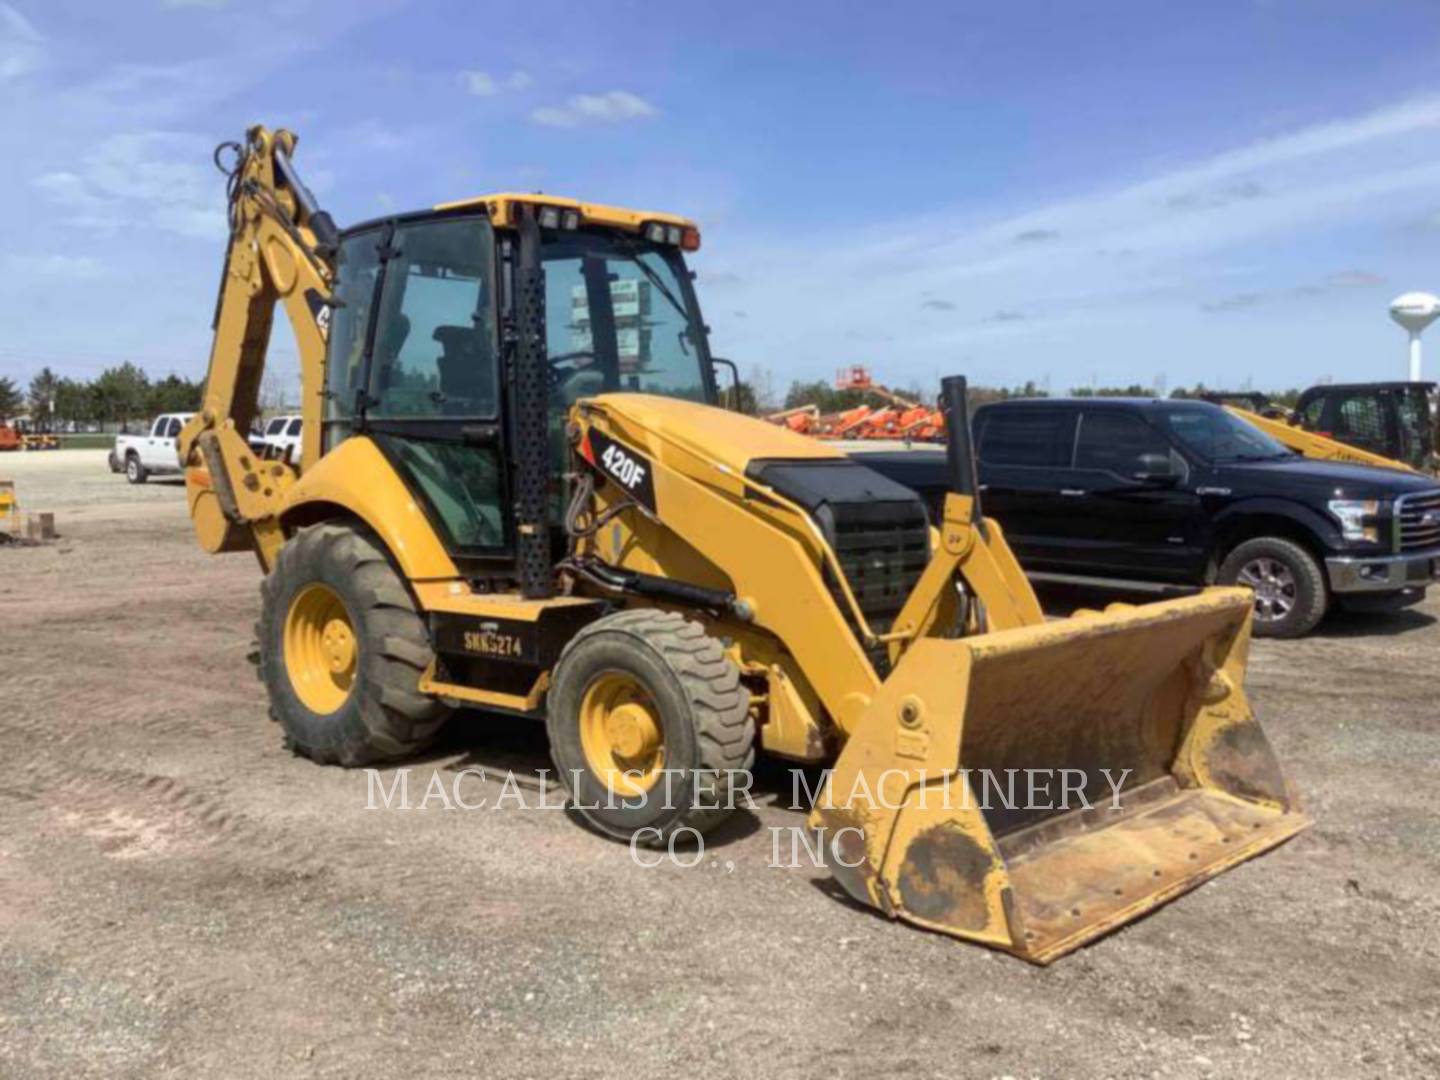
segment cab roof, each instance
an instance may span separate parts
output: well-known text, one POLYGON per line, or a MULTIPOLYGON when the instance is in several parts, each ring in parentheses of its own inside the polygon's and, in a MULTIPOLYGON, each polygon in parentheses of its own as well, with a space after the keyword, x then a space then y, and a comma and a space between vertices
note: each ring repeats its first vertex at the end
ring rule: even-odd
POLYGON ((696 222, 682 216, 660 211, 638 210, 582 201, 567 197, 542 193, 517 193, 509 192, 484 195, 440 204, 433 208, 437 211, 453 211, 467 209, 484 209, 496 227, 507 227, 515 224, 515 210, 519 205, 552 206, 579 211, 582 225, 604 225, 638 232, 648 221, 697 229, 696 222))
POLYGON ((640 233, 647 223, 655 222, 698 231, 698 225, 691 219, 661 211, 638 210, 582 201, 567 197, 542 193, 496 193, 442 203, 431 208, 389 214, 358 222, 343 229, 341 234, 346 236, 380 227, 387 222, 407 222, 443 214, 463 213, 469 211, 484 212, 496 228, 514 227, 517 223, 517 207, 527 204, 539 207, 547 206, 578 211, 581 225, 609 227, 640 233))

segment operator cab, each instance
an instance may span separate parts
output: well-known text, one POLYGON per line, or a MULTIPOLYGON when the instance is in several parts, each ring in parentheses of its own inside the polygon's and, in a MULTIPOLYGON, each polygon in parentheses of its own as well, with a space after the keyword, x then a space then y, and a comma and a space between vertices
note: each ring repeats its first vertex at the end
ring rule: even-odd
POLYGON ((361 225, 342 233, 336 260, 338 278, 329 322, 323 451, 361 431, 373 439, 405 480, 459 564, 477 578, 509 579, 515 558, 515 493, 523 487, 517 474, 538 455, 546 460, 551 523, 559 522, 567 460, 564 429, 568 409, 580 399, 603 393, 634 392, 714 402, 717 395, 709 344, 683 253, 700 247, 694 223, 668 215, 645 214, 542 196, 492 196, 361 225), (526 439, 519 398, 533 383, 521 377, 526 317, 542 340, 548 437, 526 439), (543 315, 525 301, 522 265, 539 265, 543 315))

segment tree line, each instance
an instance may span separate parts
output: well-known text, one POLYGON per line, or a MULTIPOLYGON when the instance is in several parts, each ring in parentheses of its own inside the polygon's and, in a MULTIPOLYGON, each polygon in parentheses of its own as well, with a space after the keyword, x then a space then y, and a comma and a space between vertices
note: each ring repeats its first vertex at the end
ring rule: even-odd
POLYGON ((32 377, 28 389, 21 389, 12 378, 0 377, 0 420, 27 415, 31 429, 45 432, 98 424, 117 424, 125 431, 131 423, 144 423, 158 413, 196 411, 202 398, 203 382, 171 374, 155 380, 135 364, 127 362, 105 370, 90 381, 57 376, 48 366, 32 377))

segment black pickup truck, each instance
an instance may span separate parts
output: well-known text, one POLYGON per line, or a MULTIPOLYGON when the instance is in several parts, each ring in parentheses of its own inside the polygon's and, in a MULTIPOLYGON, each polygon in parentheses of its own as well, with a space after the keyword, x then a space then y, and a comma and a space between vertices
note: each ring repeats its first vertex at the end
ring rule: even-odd
MULTIPOLYGON (((1374 610, 1416 603, 1440 573, 1440 482, 1413 473, 1307 460, 1216 405, 1202 402, 1128 399, 1034 399, 989 404, 976 411, 974 427, 984 512, 999 521, 1028 574, 1036 579, 1153 588, 1239 583, 1255 589, 1255 633, 1275 637, 1298 637, 1315 628, 1332 602, 1374 610)), ((856 450, 868 466, 920 493, 937 513, 948 483, 944 454, 933 450, 856 450)))

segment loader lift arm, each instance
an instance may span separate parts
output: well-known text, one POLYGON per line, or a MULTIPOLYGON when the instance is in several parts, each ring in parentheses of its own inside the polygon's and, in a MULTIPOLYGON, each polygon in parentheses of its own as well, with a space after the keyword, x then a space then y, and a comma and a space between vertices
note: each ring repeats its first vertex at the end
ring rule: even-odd
POLYGON ((215 162, 228 176, 230 234, 213 322, 214 336, 201 408, 181 431, 176 447, 186 472, 190 508, 203 546, 213 552, 253 548, 266 570, 272 565, 283 539, 276 515, 285 492, 319 457, 324 390, 324 358, 335 276, 336 227, 298 177, 291 159, 297 141, 294 133, 256 126, 247 131, 245 144, 225 143, 216 149, 215 162), (258 460, 245 439, 256 413, 276 304, 282 303, 294 333, 300 360, 302 438, 299 464, 258 460))

